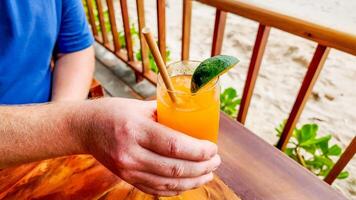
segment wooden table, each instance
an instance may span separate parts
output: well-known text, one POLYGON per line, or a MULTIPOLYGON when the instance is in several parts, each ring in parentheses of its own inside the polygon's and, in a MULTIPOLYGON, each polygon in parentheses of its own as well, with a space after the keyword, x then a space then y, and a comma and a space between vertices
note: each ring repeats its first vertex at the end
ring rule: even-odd
MULTIPOLYGON (((184 199, 201 200, 207 199, 248 200, 272 200, 276 199, 287 200, 308 200, 347 199, 338 192, 290 159, 274 147, 268 144, 238 123, 222 114, 221 118, 219 144, 219 151, 223 161, 222 165, 217 171, 217 175, 213 181, 204 187, 184 193, 184 199)), ((98 163, 91 156, 79 155, 53 159, 6 169, 0 170, 0 199, 127 199, 156 199, 143 193, 121 180, 98 163)))

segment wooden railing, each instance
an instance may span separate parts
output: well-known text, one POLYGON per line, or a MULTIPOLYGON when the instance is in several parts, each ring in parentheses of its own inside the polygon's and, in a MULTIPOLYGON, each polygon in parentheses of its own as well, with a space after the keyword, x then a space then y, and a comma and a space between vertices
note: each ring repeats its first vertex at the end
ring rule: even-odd
MULTIPOLYGON (((197 1, 216 8, 215 24, 212 42, 211 56, 220 54, 222 46, 227 13, 235 14, 258 22, 259 25, 247 75, 241 103, 237 119, 240 123, 244 124, 245 122, 264 52, 268 39, 269 33, 271 28, 276 28, 294 35, 302 37, 317 43, 315 51, 290 114, 280 139, 276 145, 280 150, 284 151, 301 114, 328 55, 330 48, 334 48, 356 56, 356 36, 296 18, 235 0, 197 0, 197 1)), ((125 35, 125 49, 121 48, 118 38, 118 28, 115 21, 115 9, 113 4, 113 0, 106 0, 110 21, 113 41, 109 41, 105 27, 102 4, 101 0, 95 0, 101 30, 99 34, 96 26, 92 0, 86 0, 89 20, 95 40, 102 45, 131 67, 136 73, 137 77, 137 81, 144 78, 156 85, 156 74, 149 69, 148 62, 148 49, 144 37, 142 37, 141 30, 145 25, 144 0, 136 0, 140 38, 142 62, 134 60, 132 40, 127 4, 127 0, 120 0, 123 28, 125 35)), ((192 7, 192 0, 183 0, 183 10, 182 47, 181 60, 189 60, 192 7)), ((166 25, 165 0, 157 0, 157 8, 158 42, 161 53, 165 59, 166 47, 166 25)), ((331 184, 349 161, 351 160, 356 151, 356 136, 352 141, 328 175, 325 179, 327 183, 331 184)))

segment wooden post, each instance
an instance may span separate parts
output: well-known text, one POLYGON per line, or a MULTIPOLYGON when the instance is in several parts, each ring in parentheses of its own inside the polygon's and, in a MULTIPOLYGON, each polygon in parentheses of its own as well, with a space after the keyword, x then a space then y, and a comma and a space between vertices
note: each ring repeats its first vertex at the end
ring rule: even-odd
MULTIPOLYGON (((145 38, 142 33, 142 30, 145 26, 145 21, 144 4, 144 0, 136 0, 136 4, 138 17, 138 23, 139 31, 140 45, 142 64, 142 73, 145 73, 149 71, 150 70, 148 54, 148 49, 147 44, 145 40, 145 38)), ((136 80, 140 80, 142 79, 138 79, 136 80)))
POLYGON ((240 123, 244 124, 245 122, 249 107, 253 93, 254 88, 260 67, 267 42, 270 31, 270 27, 260 24, 258 30, 253 50, 247 75, 247 77, 245 83, 243 94, 238 114, 237 119, 240 123))
POLYGON ((181 60, 188 60, 189 58, 190 37, 191 29, 191 24, 192 6, 192 1, 190 0, 183 0, 183 20, 182 39, 182 45, 181 60))
POLYGON ((227 13, 218 9, 216 9, 215 21, 213 38, 211 54, 211 56, 213 56, 221 54, 221 50, 223 41, 225 27, 226 23, 226 19, 227 13))
POLYGON ((158 46, 161 54, 164 61, 165 64, 166 62, 166 22, 166 13, 165 8, 166 0, 157 0, 157 13, 158 31, 158 46))
POLYGON ((130 30, 129 17, 128 15, 127 0, 120 0, 121 10, 123 23, 125 36, 125 40, 127 53, 128 57, 128 61, 134 61, 133 49, 132 38, 130 30))
POLYGON ((88 9, 89 20, 93 34, 94 36, 98 36, 98 32, 96 27, 94 14, 93 11, 93 5, 91 0, 86 0, 87 9, 88 9))
POLYGON ((98 13, 100 28, 101 29, 102 37, 104 45, 108 46, 109 44, 107 34, 105 23, 103 12, 102 4, 101 0, 97 0, 95 1, 96 3, 98 13))
POLYGON ((332 184, 333 182, 345 167, 351 159, 352 159, 356 152, 356 136, 354 136, 354 137, 346 149, 337 162, 326 177, 325 177, 324 181, 329 184, 332 184))
POLYGON ((115 53, 119 52, 120 48, 119 37, 117 29, 116 21, 115 17, 115 13, 113 4, 113 0, 106 0, 108 8, 109 17, 111 28, 112 35, 113 39, 114 47, 114 51, 115 53))
POLYGON ((285 126, 280 139, 277 144, 277 148, 284 151, 291 136, 298 120, 306 103, 308 98, 324 64, 330 49, 331 48, 318 44, 316 50, 312 59, 310 63, 302 84, 295 102, 291 112, 285 126))

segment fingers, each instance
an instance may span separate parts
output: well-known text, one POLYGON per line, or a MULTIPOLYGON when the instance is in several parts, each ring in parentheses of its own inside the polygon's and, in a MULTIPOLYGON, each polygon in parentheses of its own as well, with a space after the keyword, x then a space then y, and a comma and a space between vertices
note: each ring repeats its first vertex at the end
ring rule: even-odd
POLYGON ((211 173, 202 176, 191 178, 171 178, 163 177, 143 172, 137 171, 127 171, 122 174, 122 178, 136 187, 147 193, 164 196, 169 196, 178 195, 180 192, 196 188, 209 182, 213 179, 213 174, 211 173))
POLYGON ((215 156, 208 160, 203 161, 199 162, 193 161, 189 161, 172 158, 162 156, 144 149, 142 149, 140 153, 136 154, 136 158, 138 163, 140 163, 136 169, 142 171, 148 172, 154 174, 167 177, 195 177, 207 174, 213 171, 220 165, 221 161, 220 156, 216 154, 215 156))
POLYGON ((137 184, 133 186, 135 186, 135 187, 145 193, 157 196, 163 197, 167 197, 176 196, 180 194, 182 192, 178 191, 161 191, 155 190, 149 187, 143 186, 145 185, 137 184))
POLYGON ((139 184, 141 184, 156 190, 163 191, 184 191, 193 189, 205 184, 209 182, 213 179, 213 174, 211 173, 202 176, 191 178, 171 178, 163 177, 147 173, 137 171, 137 175, 141 177, 139 184))
POLYGON ((204 140, 199 140, 169 128, 154 122, 150 121, 142 125, 145 130, 145 134, 142 134, 142 137, 137 138, 139 144, 143 147, 159 154, 170 157, 175 158, 194 161, 200 161, 207 160, 211 158, 216 155, 217 151, 217 147, 214 143, 204 140))

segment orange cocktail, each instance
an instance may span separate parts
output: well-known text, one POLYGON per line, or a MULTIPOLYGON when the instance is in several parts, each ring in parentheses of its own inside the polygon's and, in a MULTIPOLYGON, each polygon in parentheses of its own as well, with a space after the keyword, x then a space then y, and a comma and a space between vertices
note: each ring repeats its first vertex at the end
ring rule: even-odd
POLYGON ((179 62, 175 62, 167 67, 168 75, 169 73, 174 89, 174 93, 178 100, 175 104, 172 102, 167 92, 172 92, 167 90, 163 83, 162 79, 159 75, 157 87, 157 108, 158 122, 162 124, 196 138, 201 139, 209 140, 215 143, 217 142, 219 123, 219 110, 220 104, 219 100, 220 88, 218 83, 218 79, 210 82, 196 93, 194 94, 190 93, 191 80, 191 76, 196 68, 199 64, 199 62, 193 61, 183 61, 179 62))

